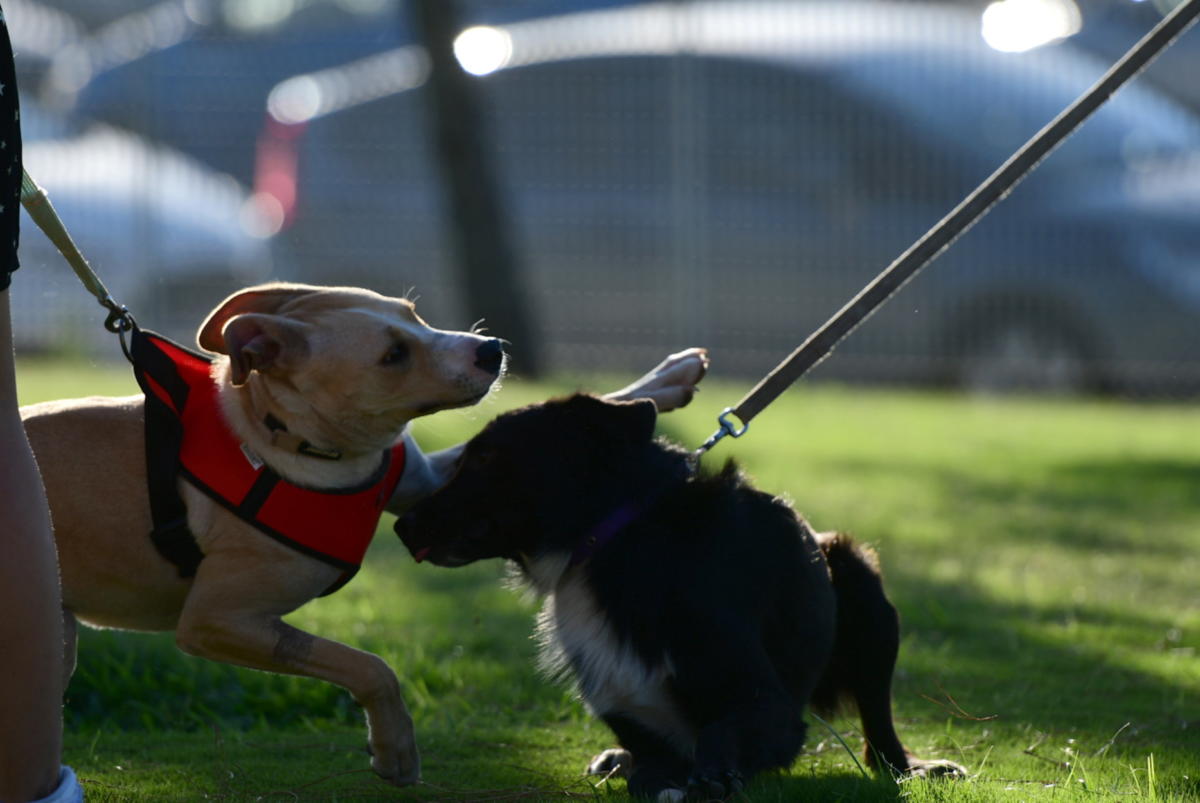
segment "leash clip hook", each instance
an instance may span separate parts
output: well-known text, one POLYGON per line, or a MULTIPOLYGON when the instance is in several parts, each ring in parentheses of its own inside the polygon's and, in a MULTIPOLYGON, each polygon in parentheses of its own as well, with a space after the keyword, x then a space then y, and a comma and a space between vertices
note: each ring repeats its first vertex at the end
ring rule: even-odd
POLYGON ((99 302, 110 311, 104 322, 104 328, 112 333, 121 335, 134 327, 133 318, 126 307, 117 303, 111 296, 107 296, 99 302))
POLYGON ((726 436, 738 438, 745 434, 749 427, 749 422, 743 422, 740 427, 736 426, 730 418, 735 415, 734 408, 725 408, 718 417, 719 429, 702 444, 692 455, 692 461, 694 465, 698 465, 700 459, 704 454, 715 446, 717 442, 726 436))

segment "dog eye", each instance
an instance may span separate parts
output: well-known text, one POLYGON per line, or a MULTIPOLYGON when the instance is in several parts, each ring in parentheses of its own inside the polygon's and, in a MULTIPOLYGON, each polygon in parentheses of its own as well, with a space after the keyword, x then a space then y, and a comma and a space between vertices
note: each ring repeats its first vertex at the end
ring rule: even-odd
POLYGON ((408 347, 405 343, 396 341, 383 356, 380 362, 383 365, 394 365, 405 361, 409 355, 409 351, 408 347))

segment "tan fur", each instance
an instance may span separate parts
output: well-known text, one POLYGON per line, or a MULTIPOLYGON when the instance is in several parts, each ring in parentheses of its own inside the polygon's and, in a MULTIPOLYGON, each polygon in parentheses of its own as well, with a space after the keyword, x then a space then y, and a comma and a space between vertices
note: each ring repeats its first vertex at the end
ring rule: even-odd
MULTIPOLYGON (((419 778, 419 760, 411 724, 395 675, 379 657, 290 628, 279 619, 324 591, 339 575, 339 570, 282 545, 246 524, 181 480, 190 526, 205 557, 194 579, 180 579, 174 566, 160 556, 147 537, 151 527, 143 448, 143 399, 139 396, 48 402, 23 409, 27 430, 43 474, 52 513, 62 572, 64 607, 70 616, 92 625, 140 630, 175 630, 179 648, 194 655, 264 670, 319 678, 345 687, 366 710, 374 771, 395 784, 415 783, 419 778)), ((356 289, 274 285, 251 289, 228 298, 205 322, 198 339, 202 347, 221 354, 212 369, 227 420, 238 437, 286 479, 307 486, 334 488, 358 485, 378 467, 380 453, 400 438, 408 421, 421 414, 476 402, 487 392, 497 376, 475 367, 476 349, 487 339, 471 333, 437 331, 424 323, 407 301, 356 289), (264 419, 269 412, 313 445, 342 451, 341 461, 319 460, 273 446, 264 419), (398 342, 407 346, 407 358, 399 364, 381 365, 381 358, 398 342)), ((74 643, 68 645, 68 672, 74 660, 74 643)))

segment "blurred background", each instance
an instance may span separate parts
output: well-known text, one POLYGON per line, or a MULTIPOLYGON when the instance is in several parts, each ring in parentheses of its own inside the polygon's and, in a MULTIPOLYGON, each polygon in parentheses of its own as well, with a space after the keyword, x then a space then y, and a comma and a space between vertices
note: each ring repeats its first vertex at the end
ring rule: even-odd
MULTIPOLYGON (((946 2, 811 0, 629 2, 588 0, 3 0, 17 56, 26 162, 115 296, 146 326, 190 342, 206 311, 239 286, 273 279, 361 286, 418 299, 418 310, 438 328, 465 328, 484 317, 492 333, 511 340, 516 373, 644 370, 671 350, 704 344, 722 376, 752 379, 774 365, 1095 80, 1174 6, 1173 0, 1014 0, 946 2)), ((1192 398, 1200 387, 1200 32, 1194 29, 1095 116, 1004 201, 844 343, 814 374, 837 381, 1164 398, 1192 398)), ((13 305, 19 350, 118 357, 99 308, 26 218, 13 305)))

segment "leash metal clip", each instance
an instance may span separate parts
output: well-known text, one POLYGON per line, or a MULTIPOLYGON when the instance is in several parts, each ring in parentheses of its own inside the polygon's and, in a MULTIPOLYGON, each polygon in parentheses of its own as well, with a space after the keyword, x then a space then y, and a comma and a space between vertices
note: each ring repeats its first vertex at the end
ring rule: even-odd
POLYGON ((124 355, 131 364, 135 362, 132 355, 130 344, 127 340, 127 334, 137 329, 137 322, 125 306, 118 303, 107 294, 100 302, 102 306, 109 310, 109 315, 105 318, 104 328, 108 331, 118 335, 121 348, 124 355))
POLYGON ((111 296, 107 296, 99 303, 110 311, 104 322, 104 329, 115 334, 122 334, 134 327, 133 319, 126 307, 117 303, 111 296))
POLYGON ((738 438, 745 434, 749 427, 749 422, 742 423, 739 429, 730 419, 734 414, 734 408, 726 408, 718 417, 720 428, 701 445, 692 455, 693 462, 697 463, 704 453, 708 451, 721 439, 726 436, 738 438))
POLYGON ((734 414, 734 408, 727 408, 717 417, 721 428, 719 438, 728 435, 734 438, 739 438, 747 432, 749 426, 748 422, 743 423, 740 428, 735 427, 730 421, 730 417, 734 414))

